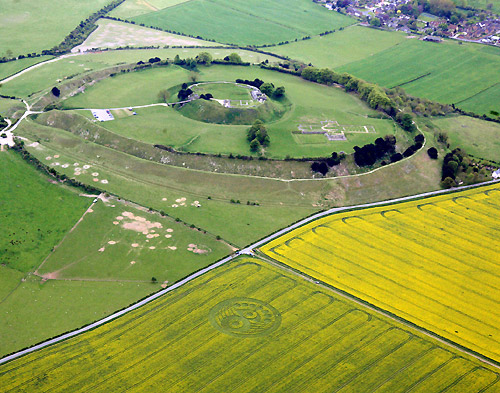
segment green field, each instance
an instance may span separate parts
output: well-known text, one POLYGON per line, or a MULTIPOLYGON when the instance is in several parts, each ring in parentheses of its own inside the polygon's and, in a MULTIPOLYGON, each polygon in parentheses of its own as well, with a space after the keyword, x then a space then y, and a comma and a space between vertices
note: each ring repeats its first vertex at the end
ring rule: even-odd
POLYGON ((0 81, 28 67, 41 62, 48 60, 52 58, 52 56, 39 56, 41 57, 26 58, 13 61, 5 63, 0 63, 0 81))
POLYGON ((152 12, 153 11, 157 11, 161 9, 174 6, 185 2, 190 0, 146 0, 148 1, 140 0, 127 0, 118 7, 111 11, 110 16, 112 16, 124 19, 152 12))
MULTIPOLYGON (((21 125, 17 130, 21 135, 33 140, 40 139, 43 143, 41 150, 29 149, 42 160, 53 154, 61 154, 59 161, 91 164, 109 184, 98 184, 100 188, 141 204, 163 210, 172 216, 194 224, 239 246, 244 246, 319 209, 341 205, 363 203, 433 190, 440 182, 440 167, 437 161, 430 160, 425 152, 418 153, 410 159, 376 172, 360 176, 316 181, 284 181, 247 176, 218 174, 211 171, 200 171, 160 164, 138 158, 110 148, 86 141, 66 131, 50 127, 44 127, 30 121, 21 125), (185 197, 205 202, 200 209, 174 208, 167 202, 161 201, 165 197, 169 201, 185 197), (259 202, 260 206, 247 206, 246 201, 259 202), (241 204, 231 202, 239 200, 241 204)), ((71 169, 58 166, 57 170, 71 177, 75 172, 71 169)), ((92 182, 91 174, 81 174, 79 181, 92 182)))
POLYGON ((195 86, 190 87, 194 92, 200 95, 210 93, 216 99, 243 100, 251 100, 250 89, 247 88, 241 85, 238 85, 234 83, 209 83, 207 84, 199 84, 195 86))
MULTIPOLYGON (((41 276, 60 279, 83 278, 87 279, 126 280, 149 282, 153 276, 159 283, 173 283, 193 272, 200 269, 231 252, 231 247, 215 240, 214 236, 205 235, 201 232, 169 219, 114 200, 104 203, 99 201, 73 231, 37 271, 41 276)), ((169 201, 170 205, 176 205, 190 209, 199 209, 193 199, 184 201, 179 197, 177 202, 173 200, 169 201)))
POLYGON ((156 391, 163 385, 170 392, 220 392, 363 391, 396 392, 485 391, 492 392, 498 389, 499 375, 495 370, 442 344, 370 311, 359 305, 287 272, 255 260, 245 259, 226 265, 143 307, 88 333, 18 359, 0 367, 0 386, 5 393, 19 389, 59 391, 89 390, 96 392, 124 389, 131 391, 156 391), (96 369, 106 377, 96 378, 96 369))
POLYGON ((496 161, 500 161, 500 126, 498 123, 490 122, 465 116, 451 116, 453 117, 437 118, 430 119, 436 133, 443 131, 447 133, 451 149, 458 147, 465 149, 467 153, 479 158, 496 161))
MULTIPOLYGON (((82 215, 90 204, 92 199, 79 197, 75 192, 49 182, 47 177, 43 176, 25 162, 15 152, 0 152, 0 232, 4 235, 0 236, 0 313, 2 320, 0 327, 0 356, 36 343, 93 321, 150 293, 158 287, 148 283, 128 283, 118 282, 108 283, 73 281, 45 281, 31 274, 82 215)), ((85 244, 84 239, 80 239, 81 244, 85 244)))
POLYGON ((406 36, 398 32, 389 32, 355 25, 329 35, 312 37, 311 39, 268 48, 266 50, 282 56, 287 56, 293 59, 302 61, 306 64, 311 63, 317 67, 324 68, 322 67, 334 68, 370 57, 382 51, 386 50, 402 43, 407 40, 406 36))
POLYGON ((212 39, 218 42, 245 45, 257 45, 277 43, 296 39, 353 24, 354 20, 349 17, 329 11, 325 8, 306 0, 275 0, 264 2, 257 0, 233 0, 229 6, 224 0, 192 0, 175 6, 133 17, 132 21, 206 39, 212 39))
POLYGON ((497 14, 500 13, 500 4, 497 2, 493 0, 453 0, 454 3, 459 7, 469 7, 480 10, 490 10, 497 13, 497 14))
MULTIPOLYGON (((373 142, 378 137, 396 133, 393 121, 374 118, 377 113, 369 108, 355 96, 349 95, 339 89, 315 84, 297 77, 253 67, 213 66, 200 68, 199 81, 233 81, 239 78, 252 80, 256 78, 272 83, 276 86, 284 86, 286 90, 286 98, 292 104, 285 115, 278 119, 267 126, 272 143, 266 150, 266 156, 281 158, 290 157, 314 157, 330 155, 332 151, 352 152, 354 146, 373 142), (298 132, 301 125, 311 125, 315 127, 323 121, 336 121, 341 126, 355 126, 363 133, 345 133, 346 141, 329 141, 323 134, 323 142, 307 146, 297 141, 291 132, 298 132), (364 126, 373 127, 374 133, 364 132, 364 126)), ((199 109, 199 117, 192 113, 187 117, 181 114, 192 109, 194 102, 179 111, 171 108, 158 107, 137 109, 138 116, 133 116, 99 124, 114 133, 149 143, 168 145, 181 150, 197 152, 251 155, 246 136, 247 126, 209 124, 191 119, 202 117, 204 109, 209 108, 208 104, 199 109)), ((123 107, 157 102, 156 94, 159 90, 173 86, 170 102, 177 100, 176 95, 180 85, 188 80, 189 71, 173 66, 119 75, 113 78, 109 78, 87 89, 84 94, 79 94, 61 103, 65 107, 104 108, 123 107)), ((224 109, 215 103, 211 103, 215 109, 224 109)), ((271 103, 280 110, 282 103, 271 103)), ((252 124, 252 119, 245 124, 252 124)))
POLYGON ((39 53, 45 49, 49 49, 63 41, 64 37, 68 34, 82 21, 109 3, 109 0, 90 0, 86 1, 72 0, 56 1, 44 0, 33 2, 5 0, 0 0, 0 10, 2 10, 0 17, 0 57, 6 56, 6 52, 10 50, 13 55, 26 54, 34 52, 39 53))
POLYGON ((480 114, 485 114, 491 116, 491 111, 500 112, 500 83, 498 83, 473 96, 460 102, 458 105, 463 110, 480 114))
POLYGON ((40 264, 50 251, 82 215, 91 202, 88 198, 80 198, 76 193, 49 182, 47 178, 41 175, 33 168, 22 160, 20 156, 13 152, 0 152, 0 173, 2 186, 0 190, 0 233, 4 234, 0 238, 0 259, 3 266, 23 273, 27 273, 40 264))
MULTIPOLYGON (((365 59, 341 66, 337 71, 346 71, 359 77, 386 87, 401 86, 409 94, 444 103, 455 103, 460 102, 500 82, 500 77, 496 70, 500 65, 500 49, 470 44, 459 45, 453 41, 442 42, 437 44, 415 40, 409 40, 365 59)), ((477 106, 469 104, 468 109, 481 113, 486 105, 480 101, 477 106)), ((489 104, 498 107, 500 103, 496 102, 489 104)))
POLYGON ((26 98, 31 102, 36 101, 42 93, 46 92, 60 82, 64 83, 69 79, 74 79, 88 73, 104 69, 119 64, 145 62, 150 58, 155 57, 174 59, 177 54, 182 58, 195 57, 202 51, 208 52, 215 58, 223 58, 231 53, 238 53, 244 62, 258 63, 265 60, 276 61, 276 57, 238 49, 211 49, 189 48, 174 48, 170 49, 121 50, 87 54, 68 57, 32 70, 4 84, 0 89, 0 94, 26 98))
POLYGON ((155 46, 215 46, 220 45, 215 43, 169 33, 118 21, 106 19, 99 19, 96 23, 98 27, 84 42, 76 48, 82 51, 87 49, 98 48, 136 47, 155 46))

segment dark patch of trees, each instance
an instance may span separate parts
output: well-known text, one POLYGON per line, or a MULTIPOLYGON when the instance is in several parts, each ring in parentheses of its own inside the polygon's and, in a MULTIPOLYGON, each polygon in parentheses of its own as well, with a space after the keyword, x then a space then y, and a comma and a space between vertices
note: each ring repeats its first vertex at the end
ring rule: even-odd
POLYGON ((200 99, 209 100, 213 98, 213 95, 210 93, 206 93, 208 94, 202 94, 200 95, 200 99))
POLYGON ((240 79, 236 79, 235 82, 237 83, 249 85, 254 87, 259 88, 264 84, 264 81, 261 80, 257 78, 253 80, 253 81, 245 79, 246 80, 240 79))
POLYGON ((152 58, 151 58, 147 61, 151 64, 157 63, 162 61, 161 60, 159 57, 154 57, 152 58))
POLYGON ((436 148, 434 147, 432 147, 427 150, 427 152, 428 156, 432 159, 437 159, 438 157, 438 152, 436 148))
POLYGON ((52 93, 55 97, 59 97, 60 95, 60 89, 56 87, 53 87, 51 91, 52 93))
POLYGON ((193 92, 191 89, 187 88, 187 84, 183 84, 182 88, 181 89, 178 93, 177 96, 180 101, 182 101, 187 100, 187 99, 193 92))
POLYGON ((321 173, 323 176, 327 174, 329 170, 329 168, 326 162, 322 161, 323 162, 313 162, 311 165, 311 170, 314 172, 321 173))
POLYGON ((405 130, 409 132, 412 132, 416 130, 416 127, 413 121, 413 118, 411 114, 407 113, 400 112, 396 115, 395 119, 398 124, 405 130))
POLYGON ((250 143, 250 150, 253 152, 257 152, 261 147, 267 147, 270 143, 270 139, 264 124, 261 120, 256 120, 252 126, 248 129, 247 134, 247 139, 250 143))
POLYGON ((361 147, 355 146, 354 149, 354 159, 357 165, 361 167, 366 166, 370 166, 374 165, 377 161, 381 159, 387 155, 394 153, 395 149, 396 139, 393 135, 388 135, 383 138, 377 138, 373 144, 367 144, 361 147))

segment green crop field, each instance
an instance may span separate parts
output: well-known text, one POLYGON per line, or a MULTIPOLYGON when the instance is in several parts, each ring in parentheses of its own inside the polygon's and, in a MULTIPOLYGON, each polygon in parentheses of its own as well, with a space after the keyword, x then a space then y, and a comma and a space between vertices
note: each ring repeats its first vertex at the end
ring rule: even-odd
MULTIPOLYGON (((216 241, 214 236, 206 235, 185 225, 135 207, 112 200, 107 203, 98 202, 73 231, 37 271, 43 277, 66 279, 76 278, 150 281, 153 276, 161 283, 173 283, 193 272, 200 269, 231 252, 231 248, 221 242, 216 241)), ((168 202, 181 208, 186 205, 190 209, 199 209, 202 205, 198 201, 179 198, 168 202)), ((93 172, 91 176, 99 176, 99 172, 93 172)), ((94 171, 91 167, 88 172, 94 171)))
POLYGON ((162 9, 174 6, 185 2, 190 0, 127 0, 112 11, 110 14, 112 16, 124 19, 148 13, 162 9))
POLYGON ((40 0, 35 2, 0 0, 0 57, 7 56, 10 50, 10 56, 35 52, 39 53, 44 49, 49 49, 63 41, 64 37, 68 34, 83 20, 109 3, 109 0, 90 0, 86 1, 72 0, 40 0))
MULTIPOLYGON (((443 103, 458 103, 500 82, 500 75, 495 71, 500 65, 500 49, 494 48, 486 48, 481 45, 460 45, 453 41, 437 43, 432 43, 415 40, 409 40, 365 59, 341 66, 338 71, 346 71, 366 80, 388 87, 401 86, 410 94, 431 99, 443 103)), ((468 109, 479 112, 484 111, 485 104, 481 103, 476 107, 470 103, 468 109)), ((500 103, 496 102, 490 104, 498 107, 500 103)))
POLYGON ((452 149, 458 147, 465 149, 468 153, 476 157, 496 161, 500 160, 500 126, 499 124, 465 116, 452 116, 454 117, 436 118, 430 119, 436 133, 442 131, 447 133, 449 140, 452 149))
POLYGON ((299 60, 307 64, 310 63, 317 67, 322 67, 335 68, 352 62, 359 61, 400 44, 407 40, 406 36, 398 32, 388 32, 355 25, 325 36, 315 36, 308 40, 294 42, 284 45, 267 48, 267 50, 282 56, 288 56, 289 58, 299 60))
MULTIPOLYGON (((377 114, 358 99, 336 88, 315 84, 297 77, 253 67, 213 66, 200 68, 199 81, 234 81, 239 78, 252 80, 256 78, 285 87, 287 100, 291 102, 290 108, 275 121, 269 123, 268 127, 271 143, 265 154, 271 157, 314 157, 330 155, 332 151, 352 152, 353 146, 372 142, 378 137, 396 133, 393 122, 368 116, 377 114), (346 140, 331 142, 323 135, 323 142, 307 146, 297 141, 291 132, 299 132, 299 126, 321 128, 321 121, 337 121, 340 130, 345 130, 346 140), (359 133, 352 133, 342 126, 356 126, 359 133)), ((187 106, 180 111, 170 108, 143 108, 137 110, 138 115, 99 124, 115 133, 149 143, 168 145, 177 149, 194 152, 217 153, 251 155, 246 136, 247 126, 209 124, 193 120, 194 115, 182 116, 188 110, 187 106)), ((63 107, 105 108, 124 107, 157 102, 157 94, 159 90, 177 86, 177 90, 172 88, 170 101, 177 101, 176 93, 182 83, 188 81, 189 72, 173 65, 165 68, 129 73, 110 78, 86 89, 85 94, 79 94, 62 102, 63 107)), ((278 102, 274 105, 278 111, 282 104, 278 102)), ((199 111, 210 108, 206 105, 199 111)))
POLYGON ((206 39, 210 39, 223 43, 229 43, 243 45, 257 45, 277 43, 301 38, 353 24, 354 20, 341 14, 329 11, 325 8, 306 0, 275 0, 264 2, 257 0, 233 0, 230 5, 222 0, 192 0, 175 6, 133 17, 131 20, 136 22, 206 39))
POLYGON ((19 390, 70 391, 89 390, 95 392, 126 389, 130 391, 157 391, 160 385, 170 392, 246 392, 337 391, 422 392, 497 390, 499 377, 495 370, 438 342, 376 314, 353 302, 277 268, 252 259, 243 259, 222 267, 143 307, 92 331, 13 361, 0 367, 0 387, 4 393, 19 390), (96 368, 103 377, 96 378, 96 368))
POLYGON ((462 109, 466 111, 475 113, 480 114, 485 114, 491 116, 491 111, 495 112, 500 113, 500 83, 498 83, 477 94, 458 103, 458 106, 462 109))

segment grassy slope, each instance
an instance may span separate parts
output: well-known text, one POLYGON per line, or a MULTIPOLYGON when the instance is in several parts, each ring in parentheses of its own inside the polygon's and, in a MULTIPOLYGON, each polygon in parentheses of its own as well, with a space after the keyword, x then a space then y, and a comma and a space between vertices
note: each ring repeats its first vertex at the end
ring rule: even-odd
MULTIPOLYGON (((91 164, 109 183, 100 187, 141 204, 164 210, 169 214, 201 227, 240 246, 247 244, 321 208, 360 203, 429 191, 438 187, 440 176, 439 162, 430 160, 424 152, 420 152, 410 159, 367 175, 329 180, 285 182, 251 177, 200 172, 148 162, 107 148, 84 141, 69 133, 29 122, 18 128, 21 135, 31 138, 40 138, 44 146, 43 150, 31 150, 42 159, 56 151, 61 155, 59 162, 91 164), (185 197, 205 202, 201 209, 172 208, 168 202, 162 202, 163 196, 169 200, 185 197), (230 203, 230 199, 239 200, 243 203, 257 201, 261 206, 249 206, 230 203)), ((70 176, 75 176, 72 169, 62 169, 59 165, 58 169, 70 176)), ((82 181, 91 182, 92 177, 88 174, 78 177, 82 181)))
POLYGON ((283 56, 287 56, 293 59, 299 60, 307 64, 310 63, 317 67, 325 67, 334 68, 370 57, 382 51, 404 42, 406 39, 404 34, 378 30, 360 26, 351 26, 335 33, 320 37, 321 36, 314 37, 309 40, 294 42, 284 45, 268 48, 266 50, 283 56))
POLYGON ((13 352, 47 339, 90 323, 128 305, 160 288, 158 284, 145 283, 72 281, 50 280, 43 283, 39 277, 29 276, 10 296, 0 301, 0 312, 2 319, 0 326, 0 335, 9 339, 0 340, 0 356, 13 352))
POLYGON ((86 1, 72 0, 57 1, 41 0, 35 2, 0 0, 0 7, 2 13, 0 17, 0 56, 5 56, 5 51, 10 50, 16 55, 34 52, 40 53, 44 49, 49 49, 58 44, 82 21, 86 19, 89 15, 111 2, 107 0, 90 0, 86 1))
POLYGON ((498 13, 500 13, 500 5, 498 2, 491 0, 453 0, 458 6, 463 5, 477 9, 490 10, 489 6, 491 6, 491 11, 498 13))
POLYGON ((436 126, 438 131, 444 131, 448 134, 451 148, 459 147, 463 148, 471 155, 489 160, 500 161, 500 124, 486 121, 465 116, 457 116, 455 117, 437 118, 431 119, 432 123, 436 126))
POLYGON ((80 198, 74 193, 50 183, 47 178, 38 173, 15 153, 10 151, 0 153, 0 173, 2 186, 0 190, 0 233, 4 234, 0 238, 0 257, 3 263, 13 269, 26 273, 38 265, 81 216, 90 203, 89 198, 80 198))
POLYGON ((269 1, 264 3, 257 0, 246 1, 238 0, 232 1, 229 8, 226 2, 219 0, 194 0, 177 6, 139 16, 131 19, 136 22, 168 29, 190 35, 211 39, 224 43, 234 43, 243 45, 276 43, 315 34, 345 26, 354 23, 351 18, 330 11, 313 3, 302 0, 283 1, 279 0, 269 1), (220 29, 220 25, 224 25, 224 29, 220 29))
MULTIPOLYGON (((271 157, 314 157, 330 155, 332 151, 352 151, 353 146, 373 142, 377 137, 394 133, 394 128, 391 121, 365 117, 376 113, 355 97, 347 94, 339 89, 314 84, 297 77, 251 67, 212 66, 207 68, 201 68, 200 80, 215 81, 259 78, 273 83, 277 86, 285 86, 287 99, 292 102, 291 110, 280 119, 268 125, 271 142, 266 154, 271 157), (362 134, 347 134, 347 141, 329 142, 324 135, 318 144, 298 144, 291 131, 297 131, 300 124, 317 123, 325 120, 336 120, 341 125, 374 126, 376 133, 362 134)), ((105 128, 130 138, 152 143, 168 145, 194 152, 246 154, 250 154, 246 134, 247 126, 218 125, 199 122, 188 118, 170 108, 147 108, 137 110, 138 115, 100 124, 105 128)), ((161 89, 187 82, 188 72, 176 67, 164 68, 120 75, 103 81, 87 89, 85 93, 77 95, 63 102, 66 107, 93 107, 104 108, 142 104, 156 102, 156 94, 161 89)), ((175 91, 170 99, 175 101, 175 91)))
POLYGON ((425 97, 442 103, 455 103, 463 100, 499 82, 500 78, 496 70, 500 64, 499 48, 495 53, 491 53, 491 49, 485 50, 483 46, 477 45, 459 45, 453 41, 448 41, 437 44, 414 40, 409 40, 399 45, 381 52, 371 57, 339 67, 339 71, 346 71, 364 79, 389 87, 400 85, 410 94, 425 97))
POLYGON ((0 63, 0 80, 10 76, 32 65, 48 60, 52 58, 52 56, 39 56, 41 57, 27 58, 21 59, 5 63, 0 63))
MULTIPOLYGON (((230 248, 214 238, 167 218, 163 218, 156 214, 151 214, 112 200, 112 203, 105 204, 101 202, 94 206, 93 212, 86 215, 84 219, 49 258, 39 271, 41 275, 54 272, 61 278, 85 278, 148 281, 154 276, 160 283, 166 281, 172 283, 207 265, 231 252, 230 248), (141 222, 122 217, 124 212, 131 213, 140 218, 162 227, 147 228, 145 233, 123 227, 124 223, 136 225, 141 222), (190 244, 195 244, 198 248, 208 251, 204 254, 195 254, 188 250, 190 244), (174 251, 168 247, 175 247, 174 251), (109 244, 110 241, 117 244, 109 244)), ((189 199, 186 203, 189 209, 198 209, 190 205, 194 201, 189 199)), ((176 204, 175 200, 170 200, 169 204, 176 204)))
POLYGON ((107 392, 113 390, 154 391, 168 380, 168 392, 181 392, 330 391, 334 390, 391 392, 418 387, 418 391, 437 393, 451 386, 462 392, 498 387, 498 370, 379 315, 353 302, 271 265, 247 258, 226 265, 145 306, 90 332, 31 354, 0 367, 0 386, 3 390, 24 388, 30 390, 107 392), (252 298, 265 303, 262 308, 252 308, 253 301, 226 308, 218 314, 213 310, 224 301, 235 301, 243 297, 252 298), (226 335, 221 327, 233 326, 232 332, 240 333, 237 322, 254 328, 255 335, 226 335), (280 323, 274 331, 258 331, 270 321, 280 323), (279 318, 271 312, 257 323, 252 320, 271 308, 279 313, 279 318), (105 374, 106 378, 96 378, 96 369, 105 374))

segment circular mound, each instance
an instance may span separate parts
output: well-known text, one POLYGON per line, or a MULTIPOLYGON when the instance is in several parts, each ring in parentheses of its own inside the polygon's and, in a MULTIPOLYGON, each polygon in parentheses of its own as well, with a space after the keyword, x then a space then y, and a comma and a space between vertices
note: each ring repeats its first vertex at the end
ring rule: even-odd
POLYGON ((248 298, 232 298, 221 302, 211 309, 209 315, 209 319, 214 328, 226 334, 244 338, 247 337, 257 337, 269 334, 278 328, 281 323, 281 315, 274 307, 260 300, 248 298))
POLYGON ((253 124, 255 120, 259 119, 264 122, 270 122, 275 121, 282 117, 286 111, 287 107, 280 102, 271 99, 262 93, 258 88, 248 85, 230 82, 204 82, 194 84, 188 87, 193 93, 191 97, 195 100, 178 107, 179 113, 191 119, 208 123, 238 125, 248 125, 253 124))

